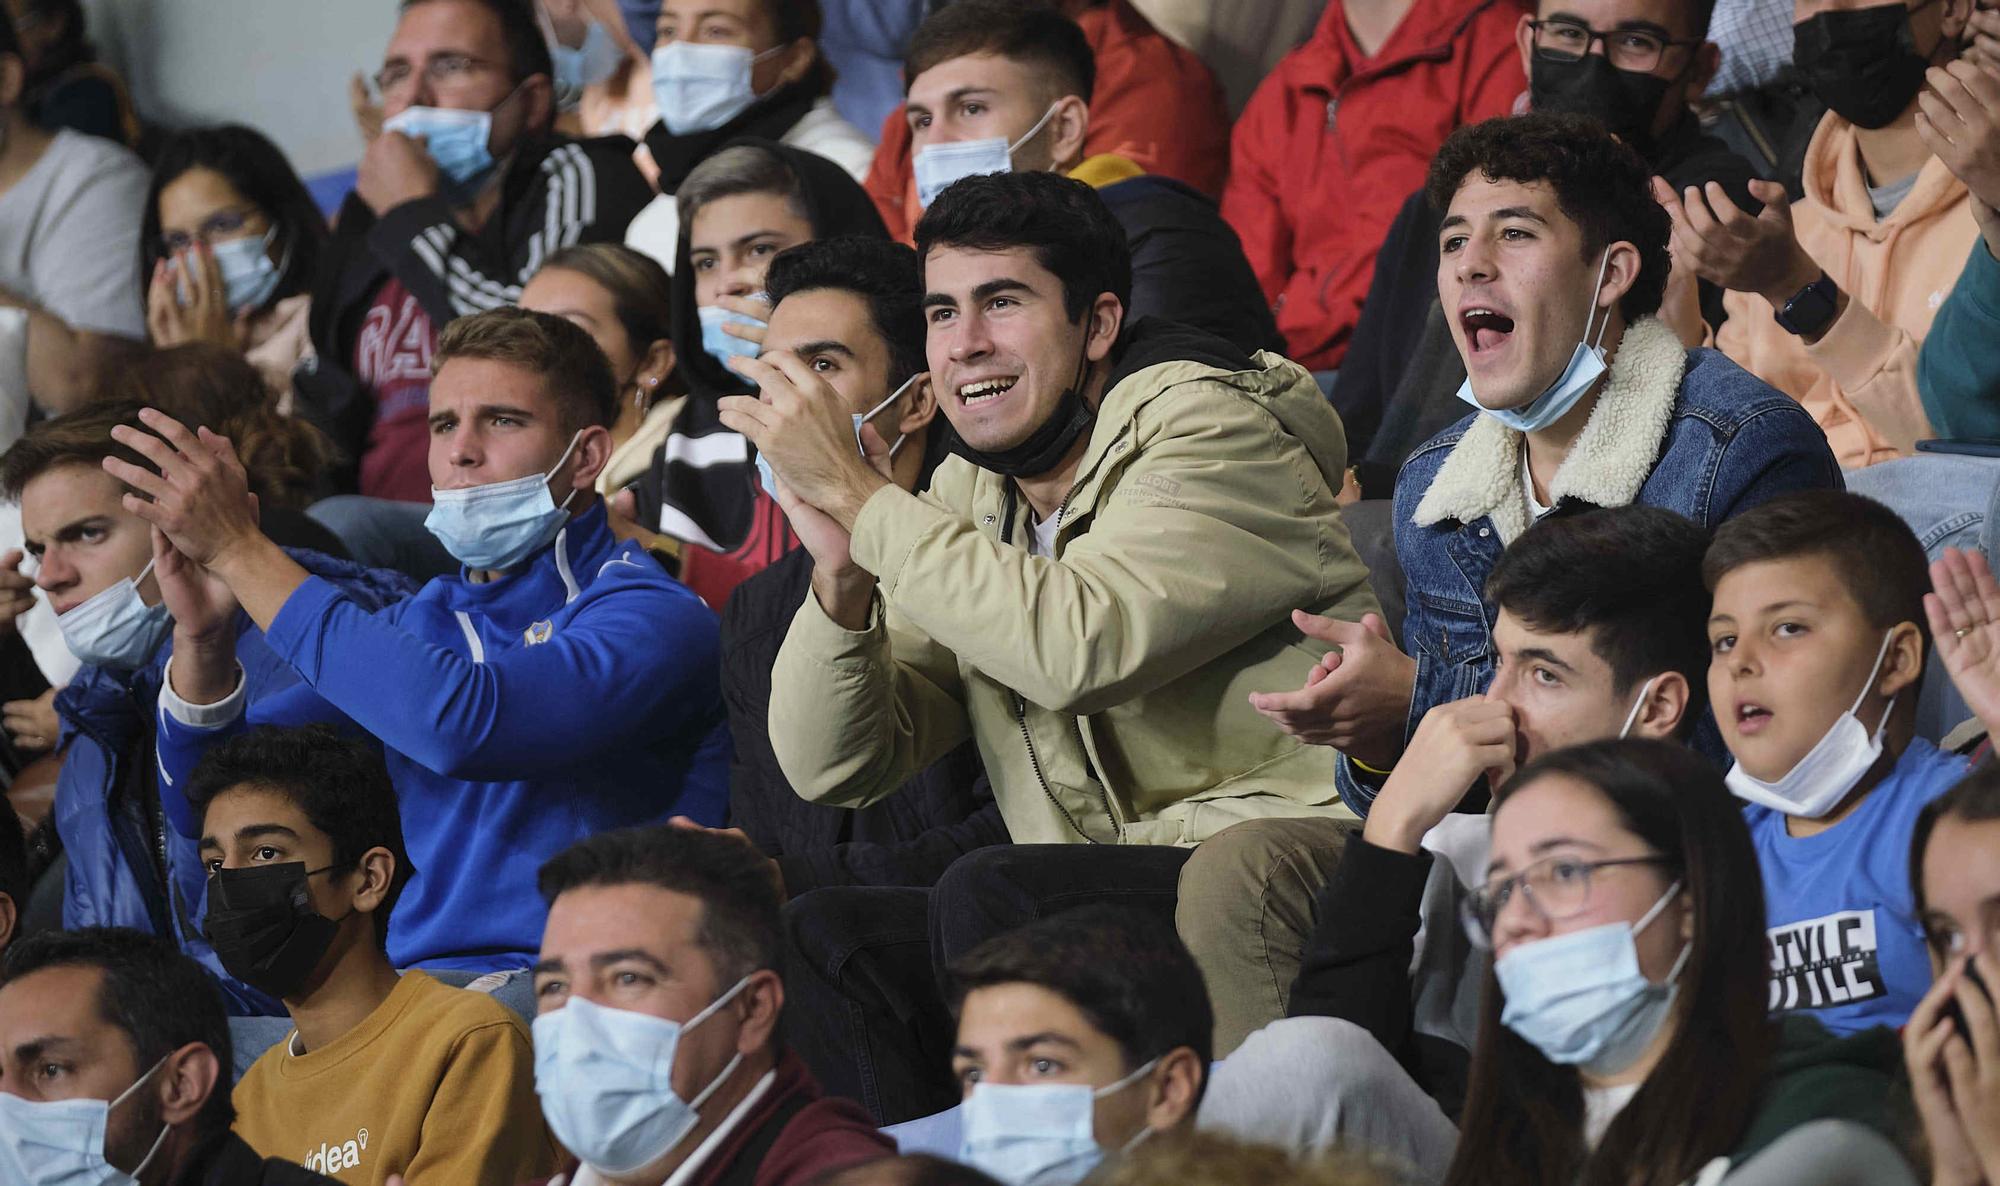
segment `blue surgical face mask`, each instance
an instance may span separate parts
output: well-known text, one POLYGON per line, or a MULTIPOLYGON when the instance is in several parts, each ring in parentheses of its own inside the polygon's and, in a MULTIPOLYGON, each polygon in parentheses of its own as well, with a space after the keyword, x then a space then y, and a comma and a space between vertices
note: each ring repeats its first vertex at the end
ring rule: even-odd
MULTIPOLYGON (((867 450, 861 434, 863 425, 898 402, 901 397, 915 382, 920 375, 913 375, 892 393, 867 413, 852 413, 852 423, 858 451, 866 458, 867 450)), ((765 457, 760 452, 754 460, 762 488, 776 497, 775 474, 765 457)), ((906 435, 899 433, 896 440, 890 445, 888 457, 891 462, 907 439, 906 435)))
POLYGON ((12 1186, 134 1186, 161 1147, 172 1125, 164 1125, 142 1162, 129 1173, 112 1166, 107 1160, 105 1141, 110 1112, 143 1087, 165 1062, 164 1057, 113 1101, 74 1099, 54 1101, 35 1101, 0 1091, 0 1182, 12 1186))
POLYGON ((577 492, 573 488, 560 505, 553 501, 548 484, 569 458, 581 436, 576 433, 553 468, 548 473, 460 489, 433 488, 433 505, 424 525, 465 567, 475 570, 505 570, 519 565, 551 541, 567 518, 566 508, 577 492))
POLYGON ((699 1108, 742 1062, 740 1053, 691 1101, 682 1101, 671 1085, 679 1039, 721 1009, 750 982, 747 976, 685 1023, 598 1005, 574 996, 560 1009, 538 1016, 533 1023, 536 1088, 549 1129, 568 1150, 600 1174, 629 1175, 662 1158, 680 1144, 699 1122, 699 1108))
MULTIPOLYGON (((737 356, 759 357, 763 349, 760 343, 725 332, 722 327, 728 323, 763 328, 769 324, 760 319, 718 306, 698 306, 697 311, 704 351, 728 369, 730 360, 737 356)), ((753 299, 760 299, 763 294, 757 294, 753 299)))
POLYGON ((758 54, 745 47, 676 40, 655 48, 651 56, 653 93, 662 120, 670 134, 679 135, 711 131, 728 123, 760 98, 752 86, 753 64, 787 49, 784 44, 758 54))
POLYGON ((1567 368, 1556 382, 1524 407, 1513 409, 1486 408, 1475 396, 1469 375, 1456 393, 1459 399, 1517 432, 1536 432, 1552 426, 1570 412, 1606 372, 1602 340, 1610 319, 1610 311, 1605 309, 1604 322, 1597 326, 1594 342, 1591 333, 1598 311, 1597 299, 1608 264, 1609 252, 1607 248, 1594 284, 1584 332, 1574 350, 1567 368))
POLYGON ((927 209, 948 186, 965 177, 1011 172, 1013 153, 1039 133, 1048 123, 1057 108, 1053 103, 1029 131, 1011 144, 1003 137, 997 137, 926 145, 915 154, 913 167, 920 205, 927 209))
MULTIPOLYGON (((1094 1136, 1094 1102, 1133 1086, 1158 1064, 1157 1057, 1108 1087, 1094 1090, 1086 1085, 1031 1084, 1027 1085, 977 1084, 961 1106, 962 1136, 958 1161, 983 1171, 1009 1186, 1072 1186, 1090 1173, 1106 1155, 1094 1136)), ((1149 1132, 1143 1129, 1125 1148, 1138 1144, 1149 1132)))
POLYGON ((384 131, 400 133, 413 139, 420 139, 445 180, 449 198, 463 202, 477 195, 496 173, 496 163, 490 148, 492 112, 413 106, 384 121, 384 131))
POLYGON ((224 298, 230 312, 240 314, 261 309, 274 293, 282 275, 282 267, 270 259, 270 249, 276 239, 277 231, 275 227, 262 236, 249 236, 210 245, 224 284, 224 298))
POLYGON ((554 74, 553 81, 559 105, 567 109, 576 106, 585 87, 605 82, 616 70, 622 54, 607 28, 592 20, 588 25, 581 46, 572 48, 551 39, 549 46, 554 74))
POLYGON ((1614 922, 1514 946, 1493 968, 1505 998, 1501 1022, 1556 1064, 1580 1067, 1593 1075, 1612 1075, 1629 1067, 1653 1041, 1670 1013, 1677 991, 1677 981, 1693 947, 1685 945, 1664 983, 1653 983, 1641 971, 1635 939, 1682 889, 1678 879, 1637 923, 1614 922))
POLYGON ((166 605, 146 606, 136 588, 154 568, 150 560, 137 577, 122 579, 56 617, 57 625, 71 653, 83 663, 116 670, 135 670, 147 664, 173 626, 166 605))

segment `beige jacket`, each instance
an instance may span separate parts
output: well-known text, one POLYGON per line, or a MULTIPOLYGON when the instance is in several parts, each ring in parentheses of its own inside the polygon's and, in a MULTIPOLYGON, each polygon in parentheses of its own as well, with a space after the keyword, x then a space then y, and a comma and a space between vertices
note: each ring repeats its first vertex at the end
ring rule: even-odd
POLYGON ((1347 459, 1342 427, 1305 370, 1272 354, 1258 354, 1252 369, 1234 372, 1187 360, 1138 368, 1108 390, 1061 518, 1053 560, 1028 554, 1029 514, 1006 479, 951 457, 922 497, 888 486, 869 499, 854 527, 853 558, 881 581, 870 629, 845 632, 808 596, 776 659, 770 712, 772 743, 785 774, 806 799, 856 808, 876 801, 969 735, 977 742, 1012 839, 1025 843, 1193 844, 1242 819, 1306 815, 1353 818, 1334 792, 1331 751, 1297 743, 1249 707, 1250 692, 1297 689, 1328 648, 1302 636, 1288 618, 1295 607, 1351 619, 1379 608, 1334 502, 1347 459))
POLYGON ((1855 468, 1909 454, 1917 440, 1933 435, 1917 391, 1917 356, 1937 309, 1954 285, 1978 233, 1965 188, 1935 156, 1926 162, 1909 194, 1881 221, 1875 217, 1852 123, 1828 113, 1813 137, 1804 164, 1805 197, 1791 208, 1799 243, 1849 297, 1848 306, 1817 343, 1808 345, 1776 324, 1770 304, 1758 295, 1736 292, 1725 294, 1726 318, 1715 345, 1748 371, 1799 400, 1821 426, 1842 467, 1855 468))

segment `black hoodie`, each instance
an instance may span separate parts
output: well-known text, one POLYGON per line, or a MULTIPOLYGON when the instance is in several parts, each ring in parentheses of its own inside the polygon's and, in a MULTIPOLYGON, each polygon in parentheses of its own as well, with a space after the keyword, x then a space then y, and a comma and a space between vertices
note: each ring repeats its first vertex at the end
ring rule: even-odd
MULTIPOLYGON (((732 581, 697 581, 684 560, 682 578, 720 610, 717 594, 784 555, 797 543, 774 500, 759 495, 749 442, 721 425, 716 404, 724 396, 752 393, 756 388, 703 350, 689 245, 690 220, 682 220, 676 249, 673 282, 672 334, 679 373, 689 395, 647 472, 634 485, 638 523, 719 553, 738 570, 732 581)), ((721 147, 751 146, 776 154, 795 177, 815 240, 850 235, 888 239, 886 229, 867 194, 842 167, 814 153, 769 141, 744 137, 721 147)))

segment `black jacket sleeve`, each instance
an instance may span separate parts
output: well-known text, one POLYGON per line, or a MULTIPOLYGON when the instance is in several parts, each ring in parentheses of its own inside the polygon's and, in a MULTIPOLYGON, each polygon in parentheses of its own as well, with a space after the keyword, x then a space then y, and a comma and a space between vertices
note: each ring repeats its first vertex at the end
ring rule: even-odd
POLYGON ((953 861, 975 849, 1009 842, 1009 835, 983 775, 974 790, 984 794, 985 802, 975 812, 955 822, 932 827, 907 840, 891 843, 854 841, 777 857, 788 893, 795 896, 813 889, 845 885, 928 887, 934 885, 953 861))
POLYGON ((1290 997, 1289 1015, 1338 1017, 1367 1029, 1388 1052, 1406 1055, 1412 1026, 1412 995, 1409 975, 1416 934, 1420 928, 1423 893, 1434 858, 1429 853, 1403 854, 1369 844, 1358 831, 1349 835, 1340 863, 1317 901, 1317 924, 1308 941, 1290 997))

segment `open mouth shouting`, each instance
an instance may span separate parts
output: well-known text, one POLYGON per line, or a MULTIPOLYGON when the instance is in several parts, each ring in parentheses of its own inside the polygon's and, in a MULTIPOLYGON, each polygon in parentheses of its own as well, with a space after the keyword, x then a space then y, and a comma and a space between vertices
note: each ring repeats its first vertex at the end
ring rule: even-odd
POLYGON ((1488 305, 1469 305, 1460 309, 1459 318, 1469 353, 1473 357, 1487 355, 1502 348, 1508 341, 1515 328, 1515 322, 1511 317, 1488 305))
POLYGON ((1752 702, 1742 701, 1736 704, 1734 714, 1735 731, 1742 736, 1754 736, 1763 731, 1774 717, 1770 709, 1752 702))

